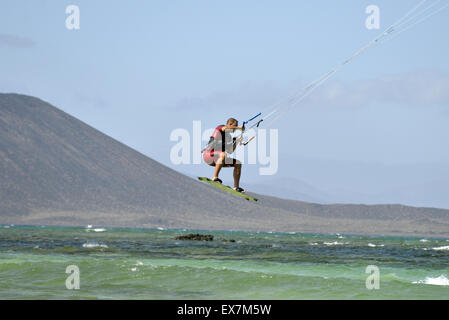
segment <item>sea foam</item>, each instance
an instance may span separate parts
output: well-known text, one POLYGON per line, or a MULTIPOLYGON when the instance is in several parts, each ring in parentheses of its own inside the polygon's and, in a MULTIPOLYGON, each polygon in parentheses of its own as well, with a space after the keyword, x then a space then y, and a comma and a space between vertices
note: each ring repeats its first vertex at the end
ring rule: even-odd
POLYGON ((86 243, 82 245, 84 249, 85 248, 108 248, 108 246, 104 244, 94 243, 86 243))
POLYGON ((435 250, 449 250, 449 246, 443 246, 439 247, 435 247, 431 249, 435 250))
POLYGON ((334 245, 343 245, 348 243, 344 243, 335 241, 333 242, 324 242, 322 243, 329 246, 334 245))
POLYGON ((385 245, 382 244, 378 245, 370 243, 368 243, 368 246, 371 247, 382 247, 385 245))
POLYGON ((85 230, 86 230, 86 232, 94 231, 95 232, 104 232, 107 230, 104 228, 92 228, 92 226, 90 225, 88 226, 87 226, 85 230))
POLYGON ((445 275, 441 275, 438 277, 433 278, 431 277, 427 277, 423 280, 415 281, 411 283, 418 284, 437 285, 442 286, 449 286, 449 280, 445 275))

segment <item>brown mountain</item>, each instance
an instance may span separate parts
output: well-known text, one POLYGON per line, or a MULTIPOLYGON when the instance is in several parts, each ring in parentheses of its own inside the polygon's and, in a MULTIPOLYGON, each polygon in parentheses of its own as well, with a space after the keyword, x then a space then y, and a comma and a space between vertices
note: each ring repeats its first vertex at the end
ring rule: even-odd
POLYGON ((45 102, 33 97, 15 94, 0 94, 0 224, 84 225, 185 228, 232 230, 289 231, 305 232, 443 236, 449 236, 449 210, 429 208, 417 208, 398 205, 322 205, 258 195, 260 201, 255 203, 230 195, 179 173, 132 149, 45 102))

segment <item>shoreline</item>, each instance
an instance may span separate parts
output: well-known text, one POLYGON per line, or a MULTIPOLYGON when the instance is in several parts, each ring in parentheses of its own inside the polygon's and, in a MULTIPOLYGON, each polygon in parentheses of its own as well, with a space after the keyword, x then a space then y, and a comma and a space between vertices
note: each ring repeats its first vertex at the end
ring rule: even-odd
POLYGON ((63 228, 72 229, 82 229, 95 231, 95 229, 103 229, 102 232, 106 232, 108 229, 116 231, 122 229, 138 230, 143 232, 148 231, 164 231, 184 233, 215 233, 251 233, 272 235, 274 234, 283 235, 322 236, 362 237, 367 238, 400 238, 417 240, 417 239, 421 240, 425 238, 427 240, 444 240, 449 241, 449 236, 421 235, 416 235, 414 236, 402 233, 392 234, 373 234, 351 233, 330 233, 312 232, 290 231, 241 230, 209 229, 181 228, 172 228, 161 226, 143 227, 123 226, 101 225, 80 225, 69 225, 55 224, 51 225, 31 224, 8 224, 0 223, 0 228, 5 229, 13 228, 22 229, 32 228, 53 229, 63 228))

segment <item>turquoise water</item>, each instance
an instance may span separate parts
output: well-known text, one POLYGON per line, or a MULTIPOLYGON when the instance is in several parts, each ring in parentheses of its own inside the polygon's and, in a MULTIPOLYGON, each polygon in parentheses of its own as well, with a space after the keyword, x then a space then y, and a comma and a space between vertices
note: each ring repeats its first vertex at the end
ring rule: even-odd
POLYGON ((445 239, 382 237, 367 237, 343 235, 328 235, 175 230, 69 227, 44 227, 0 226, 0 299, 449 299, 449 240, 445 239), (70 290, 66 288, 66 267, 73 264, 79 268, 80 290, 70 290), (214 234, 214 241, 206 242, 173 240, 176 236, 194 232, 214 234), (379 271, 379 289, 367 290, 367 265, 376 265, 379 271))

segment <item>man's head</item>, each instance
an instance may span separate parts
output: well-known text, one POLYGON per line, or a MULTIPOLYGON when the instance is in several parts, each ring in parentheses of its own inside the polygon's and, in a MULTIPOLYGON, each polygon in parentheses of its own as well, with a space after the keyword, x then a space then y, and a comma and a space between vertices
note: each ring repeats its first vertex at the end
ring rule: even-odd
MULTIPOLYGON (((227 121, 226 126, 237 127, 238 125, 238 121, 234 118, 229 118, 227 121)), ((237 129, 233 129, 234 132, 237 129)))

